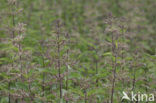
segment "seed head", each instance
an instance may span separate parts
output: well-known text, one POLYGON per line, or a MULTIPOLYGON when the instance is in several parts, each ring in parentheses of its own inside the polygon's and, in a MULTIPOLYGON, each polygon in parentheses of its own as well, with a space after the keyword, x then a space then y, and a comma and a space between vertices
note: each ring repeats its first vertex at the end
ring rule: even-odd
POLYGON ((8 0, 8 4, 14 4, 18 1, 15 0, 8 0))
POLYGON ((24 33, 26 29, 25 28, 26 24, 22 23, 18 23, 18 24, 15 28, 15 30, 19 33, 24 33))

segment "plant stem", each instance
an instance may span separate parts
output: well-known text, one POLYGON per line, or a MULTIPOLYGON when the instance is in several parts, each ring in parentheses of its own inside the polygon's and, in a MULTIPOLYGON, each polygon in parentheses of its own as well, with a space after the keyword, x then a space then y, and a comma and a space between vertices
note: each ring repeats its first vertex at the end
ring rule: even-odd
POLYGON ((62 99, 62 84, 61 71, 60 57, 60 25, 58 20, 57 25, 57 49, 58 57, 57 64, 59 75, 59 83, 60 95, 60 99, 62 99))
MULTIPOLYGON (((15 20, 14 11, 13 7, 15 6, 15 2, 12 6, 13 6, 11 9, 13 14, 12 15, 12 24, 14 28, 15 26, 15 20)), ((9 92, 9 102, 7 103, 11 103, 11 99, 10 90, 11 83, 10 80, 8 84, 9 92)), ((12 34, 12 39, 14 39, 15 35, 14 29, 13 27, 12 34)), ((12 64, 12 70, 14 66, 14 60, 12 64)), ((13 58, 12 57, 12 59, 13 59, 13 58)), ((17 102, 16 101, 16 103, 17 103, 17 102)))
MULTIPOLYGON (((66 92, 68 89, 68 71, 69 73, 68 68, 69 54, 69 48, 67 51, 67 71, 66 84, 66 92)), ((65 102, 68 103, 68 101, 65 102)))
POLYGON ((116 47, 114 43, 114 38, 112 33, 112 54, 115 55, 115 60, 114 62, 112 57, 112 61, 113 73, 112 89, 111 92, 111 103, 113 103, 114 95, 115 88, 114 90, 115 86, 116 78, 116 55, 117 57, 116 51, 116 47))
MULTIPOLYGON (((121 53, 122 63, 122 72, 124 72, 124 63, 125 65, 124 56, 124 48, 122 44, 122 51, 121 49, 122 55, 121 53)), ((122 41, 124 42, 125 37, 124 36, 124 27, 123 26, 121 27, 122 31, 122 41)), ((124 88, 125 81, 124 77, 122 80, 123 88, 124 88)))
MULTIPOLYGON (((96 57, 95 64, 96 65, 95 70, 96 68, 96 74, 98 74, 98 61, 96 57)), ((96 85, 98 88, 98 77, 96 80, 96 85)), ((96 51, 96 55, 97 57, 97 49, 96 51)))
POLYGON ((85 103, 87 103, 87 92, 88 91, 84 90, 85 99, 85 103))
POLYGON ((135 74, 135 69, 133 69, 133 78, 132 89, 134 92, 135 88, 136 77, 135 74))
MULTIPOLYGON (((44 87, 45 81, 45 73, 43 73, 43 74, 42 87, 43 95, 44 97, 45 85, 44 87)), ((45 63, 43 55, 42 57, 43 69, 45 67, 45 63)))

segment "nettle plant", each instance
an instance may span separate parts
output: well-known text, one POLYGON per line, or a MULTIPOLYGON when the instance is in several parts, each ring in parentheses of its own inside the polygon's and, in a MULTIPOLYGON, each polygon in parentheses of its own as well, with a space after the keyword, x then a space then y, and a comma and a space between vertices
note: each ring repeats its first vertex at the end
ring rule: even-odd
POLYGON ((112 75, 109 75, 108 78, 111 82, 111 84, 107 84, 111 86, 110 91, 110 102, 113 103, 117 101, 120 101, 120 95, 116 95, 119 94, 115 91, 123 91, 125 88, 126 83, 128 79, 124 79, 129 77, 125 76, 127 75, 128 68, 126 64, 127 64, 127 55, 128 55, 127 51, 129 48, 128 43, 129 39, 128 41, 126 30, 127 31, 125 23, 126 23, 126 19, 122 17, 120 18, 116 18, 111 15, 113 14, 109 14, 107 20, 106 18, 105 22, 107 25, 105 32, 108 36, 106 38, 106 45, 111 47, 112 48, 108 48, 107 52, 104 53, 105 61, 106 59, 108 64, 106 65, 109 70, 108 71, 112 72, 112 75), (120 88, 116 88, 119 86, 120 86, 120 88))
POLYGON ((53 102, 55 101, 59 102, 63 102, 63 101, 67 103, 73 99, 70 97, 71 93, 67 91, 70 87, 71 82, 69 76, 72 65, 73 67, 74 61, 71 61, 70 57, 71 53, 69 48, 70 44, 70 36, 66 31, 64 27, 64 24, 59 20, 57 20, 53 22, 52 31, 49 33, 47 33, 43 30, 47 29, 41 23, 41 33, 42 37, 40 41, 39 39, 39 51, 34 59, 34 63, 38 63, 38 68, 37 70, 39 75, 37 76, 38 78, 37 82, 38 81, 39 82, 38 87, 39 90, 37 94, 38 94, 39 97, 36 98, 37 101, 49 102, 53 102), (47 38, 48 35, 50 35, 50 38, 47 38))
POLYGON ((55 76, 56 84, 52 86, 53 90, 56 92, 55 99, 57 101, 61 102, 65 102, 67 103, 73 101, 73 102, 77 99, 74 99, 74 93, 72 85, 76 85, 72 82, 74 82, 74 77, 78 78, 80 78, 74 75, 74 71, 76 74, 76 71, 71 67, 75 67, 75 66, 77 63, 78 62, 71 58, 71 57, 75 55, 73 55, 74 51, 71 49, 73 44, 72 36, 68 33, 67 33, 65 28, 65 24, 62 23, 61 20, 56 20, 54 23, 54 25, 56 25, 52 30, 52 37, 51 42, 53 46, 53 47, 50 53, 52 59, 53 58, 54 63, 52 73, 53 71, 53 79, 55 76))
MULTIPOLYGON (((3 51, 7 54, 6 57, 5 57, 1 59, 7 60, 6 65, 5 64, 3 68, 2 66, 2 70, 5 70, 5 68, 7 68, 6 71, 3 71, 1 75, 1 76, 3 79, 4 85, 2 85, 2 90, 6 90, 1 92, 4 92, 4 95, 2 96, 8 96, 8 98, 3 98, 2 102, 6 102, 7 101, 10 103, 15 99, 16 103, 18 101, 17 98, 23 98, 22 93, 21 95, 22 91, 20 89, 19 92, 20 92, 18 95, 16 91, 18 91, 18 84, 17 82, 22 79, 18 79, 23 76, 23 67, 22 54, 24 57, 24 51, 22 50, 22 46, 21 41, 22 41, 24 36, 25 28, 23 23, 15 23, 18 22, 14 19, 18 17, 16 16, 21 12, 21 8, 20 10, 17 9, 16 4, 18 2, 11 0, 8 1, 9 11, 8 9, 9 13, 7 14, 8 18, 6 19, 9 19, 7 23, 8 23, 8 25, 4 25, 4 33, 6 33, 6 35, 3 42, 4 48, 2 48, 2 52, 3 51)), ((6 22, 8 20, 2 19, 6 22)), ((3 62, 5 62, 4 60, 3 62)))
POLYGON ((10 0, 8 1, 9 11, 8 9, 9 13, 7 15, 8 17, 4 19, 3 19, 5 23, 7 21, 8 25, 4 25, 4 32, 6 36, 4 38, 3 46, 2 51, 6 53, 6 56, 2 58, 4 63, 6 59, 7 61, 1 70, 2 70, 1 76, 3 85, 1 87, 2 93, 2 97, 1 102, 4 103, 8 102, 9 103, 16 102, 14 103, 22 102, 26 101, 29 97, 30 98, 32 99, 31 94, 31 85, 30 83, 31 79, 29 75, 29 73, 30 69, 34 66, 31 63, 31 56, 32 52, 30 48, 24 46, 23 41, 26 35, 26 26, 24 23, 20 23, 18 20, 21 15, 19 14, 22 13, 22 9, 18 9, 17 4, 18 4, 16 0, 10 0), (6 19, 7 19, 9 20, 5 20, 6 19))
POLYGON ((154 0, 148 1, 148 6, 145 6, 146 2, 144 0, 131 2, 132 1, 122 1, 115 4, 114 0, 95 0, 89 1, 79 0, 75 1, 69 0, 13 0, 1 0, 0 7, 0 68, 0 102, 3 103, 109 103, 132 102, 127 100, 121 100, 123 90, 129 97, 131 93, 137 94, 138 92, 140 96, 136 96, 135 101, 139 102, 142 93, 145 94, 155 93, 155 83, 156 79, 155 75, 156 71, 155 56, 155 24, 153 23, 154 11, 150 8, 155 6, 154 0), (104 12, 114 12, 108 15, 104 12), (127 18, 120 17, 121 15, 127 18), (147 13, 152 10, 153 12, 147 13), (134 4, 133 7, 130 5, 134 4), (116 15, 117 17, 111 16, 116 15))

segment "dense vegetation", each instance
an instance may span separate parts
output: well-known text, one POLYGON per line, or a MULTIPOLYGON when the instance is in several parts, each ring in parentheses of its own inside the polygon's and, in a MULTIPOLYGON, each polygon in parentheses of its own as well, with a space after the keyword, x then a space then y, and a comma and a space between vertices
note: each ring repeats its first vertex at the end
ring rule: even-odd
MULTIPOLYGON (((156 97, 156 9, 155 11, 156 4, 156 0, 0 0, 0 103, 122 103, 132 103, 132 102, 121 99, 123 95, 122 92, 124 91, 129 94, 133 91, 143 93, 154 93, 156 97)), ((146 102, 138 102, 142 103, 146 102)))

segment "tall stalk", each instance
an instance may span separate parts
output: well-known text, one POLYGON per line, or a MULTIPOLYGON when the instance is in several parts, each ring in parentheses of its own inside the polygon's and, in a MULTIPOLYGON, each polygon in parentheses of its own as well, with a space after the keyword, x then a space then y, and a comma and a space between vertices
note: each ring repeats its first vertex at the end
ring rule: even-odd
MULTIPOLYGON (((16 2, 12 2, 11 5, 12 19, 12 23, 13 27, 11 35, 13 36, 11 36, 13 40, 15 36, 15 30, 14 32, 15 26, 15 15, 14 11, 15 13, 14 7, 16 2)), ((9 99, 8 103, 11 103, 11 99, 10 90, 11 82, 9 80, 8 84, 9 92, 9 99)), ((12 66, 11 64, 13 70, 14 66, 14 61, 12 61, 12 66)), ((13 58, 12 57, 12 59, 13 59, 13 58)), ((16 101, 16 103, 17 103, 17 102, 16 101)))
MULTIPOLYGON (((133 65, 132 72, 133 77, 132 86, 132 91, 135 91, 136 78, 136 72, 135 68, 138 66, 136 64, 134 67, 133 65)), ((134 57, 137 62, 137 57, 136 56, 134 57)), ((137 55, 137 54, 138 53, 134 54, 137 55)))
MULTIPOLYGON (((68 68, 69 56, 69 48, 67 51, 67 69, 66 73, 67 71, 66 82, 66 91, 68 91, 68 75, 69 71, 68 68)), ((65 102, 68 103, 68 101, 65 102)))
POLYGON ((59 87, 60 95, 60 99, 62 99, 62 84, 61 71, 61 66, 60 61, 61 63, 60 56, 60 45, 61 47, 60 42, 60 23, 61 22, 57 21, 57 30, 56 35, 57 33, 57 39, 56 37, 57 41, 57 52, 58 56, 57 63, 57 67, 59 75, 59 87))
MULTIPOLYGON (((67 58, 66 65, 67 70, 66 68, 67 75, 66 78, 66 91, 68 91, 68 79, 69 67, 69 49, 67 49, 66 54, 67 58)), ((67 46, 69 46, 70 42, 69 38, 69 34, 67 32, 66 38, 68 39, 67 42, 67 46)), ((67 103, 68 103, 67 99, 66 102, 67 103)))
POLYGON ((114 42, 114 37, 112 33, 112 52, 114 59, 114 61, 112 57, 112 62, 113 76, 112 86, 111 95, 111 103, 113 103, 114 95, 115 88, 114 90, 115 86, 116 78, 116 71, 117 65, 116 60, 117 56, 115 43, 114 42))
MULTIPOLYGON (((43 74, 42 86, 43 95, 44 97, 45 87, 45 73, 43 72, 42 76, 43 74)), ((43 55, 42 56, 42 64, 43 66, 41 67, 45 68, 45 61, 43 55)))
POLYGON ((135 90, 135 86, 136 80, 135 69, 133 69, 133 77, 132 88, 133 92, 135 90))
POLYGON ((85 88, 84 93, 85 99, 84 97, 85 103, 87 103, 87 90, 85 88))
MULTIPOLYGON (((96 75, 98 74, 98 61, 96 57, 95 61, 95 63, 96 75)), ((98 88, 98 79, 96 79, 96 85, 98 88)), ((97 50, 94 51, 96 51, 96 55, 97 57, 97 50)))
MULTIPOLYGON (((124 26, 122 24, 120 28, 121 28, 121 29, 122 43, 123 43, 121 49, 121 55, 122 65, 121 70, 122 68, 122 74, 124 71, 125 62, 124 59, 124 42, 125 38, 124 31, 124 26)), ((123 87, 124 88, 125 81, 123 77, 122 81, 123 87)))
MULTIPOLYGON (((22 49, 20 41, 18 47, 20 55, 19 53, 19 59, 20 61, 19 62, 20 66, 21 78, 22 83, 23 81, 23 72, 22 59, 22 49)), ((22 103, 24 99, 22 96, 22 103)))
MULTIPOLYGON (((24 74, 23 68, 24 64, 23 66, 22 59, 23 61, 22 55, 24 55, 23 48, 22 50, 22 45, 21 41, 22 41, 24 37, 23 36, 25 35, 21 35, 25 32, 25 27, 24 29, 25 24, 21 23, 18 23, 17 27, 16 25, 16 31, 18 34, 17 38, 16 36, 17 41, 14 42, 17 42, 18 48, 18 53, 19 59, 18 64, 19 62, 19 67, 21 75, 20 78, 21 78, 21 82, 25 81, 24 80, 24 79, 23 72, 24 74)), ((22 97, 22 103, 24 101, 24 97, 22 97)), ((22 90, 23 92, 23 89, 22 90)))
MULTIPOLYGON (((42 39, 40 42, 41 47, 41 51, 42 63, 42 68, 44 69, 45 68, 45 64, 44 51, 44 44, 43 46, 44 42, 44 35, 43 37, 44 33, 44 30, 42 28, 43 27, 41 23, 40 27, 41 29, 40 30, 41 35, 42 39)), ((42 85, 43 97, 45 95, 44 91, 45 93, 45 73, 43 71, 42 75, 43 77, 42 81, 42 85)), ((41 14, 40 18, 40 22, 42 22, 43 17, 42 16, 41 14)))

